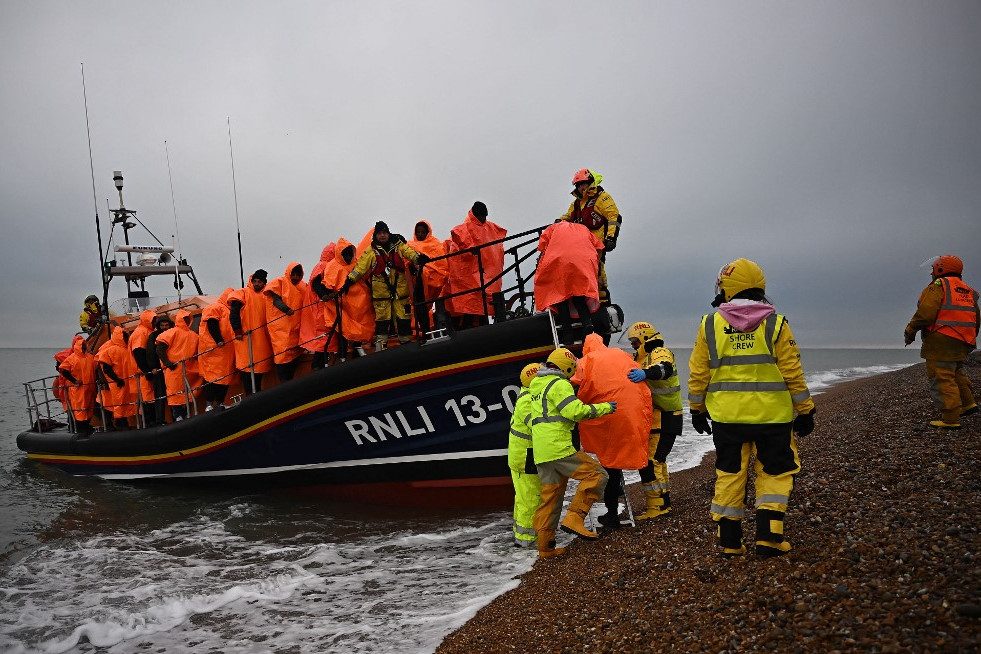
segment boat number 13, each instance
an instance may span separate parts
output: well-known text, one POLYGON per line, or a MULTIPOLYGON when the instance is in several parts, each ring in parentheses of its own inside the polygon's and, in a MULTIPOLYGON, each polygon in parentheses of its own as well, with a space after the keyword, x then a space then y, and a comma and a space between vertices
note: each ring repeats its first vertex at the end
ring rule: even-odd
POLYGON ((509 413, 513 412, 515 399, 520 391, 519 387, 515 385, 508 385, 502 391, 503 403, 495 403, 484 406, 479 398, 474 395, 466 395, 458 400, 450 399, 445 404, 445 409, 453 413, 460 427, 464 427, 468 424, 480 424, 488 418, 488 413, 496 411, 506 407, 509 413))

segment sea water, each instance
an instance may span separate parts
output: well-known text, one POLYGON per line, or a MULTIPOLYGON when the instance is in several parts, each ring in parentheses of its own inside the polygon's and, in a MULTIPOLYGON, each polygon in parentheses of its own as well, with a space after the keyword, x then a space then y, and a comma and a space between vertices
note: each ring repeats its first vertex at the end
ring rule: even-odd
MULTIPOLYGON (((15 436, 27 423, 22 381, 50 374, 54 350, 0 350, 0 625, 0 651, 9 652, 431 652, 443 638, 494 597, 518 585, 517 576, 531 569, 536 552, 512 547, 509 511, 482 512, 392 509, 295 497, 281 494, 260 495, 133 486, 67 476, 28 461, 16 447, 15 436)), ((837 383, 899 368, 918 361, 913 350, 805 350, 801 356, 812 393, 837 383)), ((696 434, 687 424, 668 461, 673 472, 697 465, 712 446, 710 436, 696 434)), ((676 350, 681 380, 686 379, 689 350, 676 350)), ((627 473, 627 482, 638 481, 636 473, 627 473)))

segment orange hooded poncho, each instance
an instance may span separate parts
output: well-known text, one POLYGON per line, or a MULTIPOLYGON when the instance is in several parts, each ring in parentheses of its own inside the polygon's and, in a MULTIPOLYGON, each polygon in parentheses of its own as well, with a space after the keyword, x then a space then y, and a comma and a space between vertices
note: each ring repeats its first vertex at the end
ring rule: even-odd
POLYGON ((328 327, 324 322, 323 306, 313 290, 312 285, 315 278, 322 275, 325 267, 334 258, 336 245, 331 241, 322 251, 320 258, 310 274, 307 285, 306 294, 303 304, 307 306, 301 312, 299 342, 304 349, 311 352, 317 352, 324 351, 328 327))
MULTIPOLYGON (((138 349, 145 349, 149 334, 154 330, 152 325, 155 315, 155 311, 151 309, 147 309, 140 314, 140 319, 139 324, 130 335, 128 346, 131 353, 138 349)), ((154 398, 153 386, 151 381, 140 375, 137 379, 137 383, 143 402, 152 402, 154 398)))
POLYGON ((108 390, 103 392, 103 407, 113 413, 114 418, 124 418, 136 415, 137 386, 136 377, 139 372, 136 362, 131 353, 124 337, 124 330, 120 327, 114 327, 109 342, 100 348, 97 358, 98 363, 108 365, 123 382, 123 386, 119 388, 113 379, 107 377, 108 390))
MULTIPOLYGON (((424 298, 416 298, 417 301, 426 300, 431 302, 440 295, 446 282, 448 273, 448 263, 446 259, 424 265, 422 276, 424 298)), ((408 242, 409 247, 415 251, 426 255, 433 260, 446 254, 444 243, 435 237, 430 223, 425 220, 419 220, 413 230, 413 236, 418 226, 425 226, 427 233, 426 237, 421 240, 414 238, 408 242)), ((415 289, 416 285, 412 283, 411 288, 415 289)))
POLYGON ((595 311, 599 306, 599 289, 598 282, 599 250, 603 249, 603 244, 582 224, 563 221, 553 224, 545 229, 539 240, 538 249, 542 253, 536 270, 534 290, 536 309, 540 311, 564 302, 575 296, 585 296, 590 310, 595 311))
POLYGON ((252 360, 255 373, 260 374, 273 371, 272 345, 266 324, 266 296, 252 288, 252 275, 249 282, 244 288, 233 291, 228 298, 230 304, 233 300, 243 304, 240 314, 244 335, 234 343, 236 366, 241 371, 251 371, 249 346, 251 339, 252 360))
MULTIPOLYGON (((449 253, 459 252, 506 237, 508 231, 487 219, 482 225, 471 210, 463 223, 453 228, 451 233, 449 253)), ((481 279, 477 256, 469 254, 462 254, 447 258, 449 291, 452 293, 479 288, 481 279)), ((503 272, 504 248, 503 243, 480 249, 481 265, 485 283, 503 272)), ((450 303, 453 314, 477 314, 482 316, 485 312, 483 298, 479 292, 473 292, 452 299, 450 303)), ((502 280, 498 279, 486 289, 488 315, 494 315, 490 295, 502 289, 502 280)))
MULTIPOLYGON (((201 385, 201 379, 198 362, 196 357, 198 348, 198 334, 191 330, 189 325, 190 313, 182 309, 177 311, 174 322, 175 327, 167 330, 157 337, 156 344, 167 344, 166 355, 168 360, 176 365, 174 369, 163 368, 167 394, 167 402, 169 406, 178 406, 185 403, 185 374, 192 393, 196 393, 201 385)), ((194 402, 189 397, 188 401, 194 402)))
POLYGON ((591 334, 586 337, 577 371, 571 380, 573 384, 579 384, 577 396, 582 402, 590 404, 613 401, 618 403, 616 412, 600 418, 578 423, 582 447, 586 451, 596 454, 601 464, 608 468, 638 470, 644 468, 648 461, 648 439, 653 417, 653 411, 650 392, 646 384, 630 382, 626 374, 637 365, 628 354, 618 349, 606 347, 598 334, 591 334))
POLYGON ((61 370, 71 375, 79 384, 68 383, 68 391, 67 398, 75 419, 81 421, 86 421, 92 418, 96 396, 96 369, 97 363, 95 357, 87 351, 84 337, 78 336, 73 340, 72 353, 58 366, 61 370))
POLYGON ((290 262, 286 268, 284 274, 268 283, 265 289, 266 293, 272 292, 279 296, 288 307, 295 312, 291 315, 285 314, 276 307, 271 296, 265 294, 267 324, 276 364, 285 364, 294 360, 299 356, 300 308, 305 304, 307 284, 302 279, 302 265, 297 262, 290 262), (295 286, 291 281, 291 272, 296 269, 300 271, 301 279, 295 286))
POLYGON ((198 330, 199 368, 204 381, 225 385, 230 385, 236 381, 235 372, 235 354, 234 343, 235 335, 229 319, 230 313, 228 299, 235 290, 227 287, 223 292, 218 301, 206 307, 202 312, 198 330), (209 319, 217 319, 223 344, 218 346, 206 324, 209 319))
MULTIPOLYGON (((370 292, 364 281, 359 280, 351 285, 346 293, 338 297, 336 302, 332 299, 324 304, 324 319, 329 333, 336 323, 340 329, 336 332, 351 342, 363 342, 370 341, 374 334, 375 326, 375 317, 370 292), (337 321, 337 304, 341 307, 341 321, 337 321)), ((357 263, 358 256, 356 251, 349 264, 345 262, 342 252, 353 245, 344 238, 338 238, 334 259, 328 263, 323 272, 323 285, 334 291, 339 291, 346 279, 357 263)), ((337 351, 337 335, 331 339, 331 351, 337 351)))

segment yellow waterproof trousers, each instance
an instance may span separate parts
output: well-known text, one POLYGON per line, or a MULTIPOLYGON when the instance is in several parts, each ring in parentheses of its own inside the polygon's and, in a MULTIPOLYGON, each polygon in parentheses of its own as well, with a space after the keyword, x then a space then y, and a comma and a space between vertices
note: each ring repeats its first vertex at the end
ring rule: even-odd
MULTIPOLYGON (((509 465, 515 493, 515 498, 513 510, 513 534, 515 546, 524 547, 535 547, 537 534, 534 528, 534 515, 540 503, 541 485, 537 471, 530 473, 523 463, 531 457, 520 457, 520 465, 509 456, 509 465)), ((509 443, 509 449, 515 446, 509 443)), ((521 450, 527 449, 521 446, 521 450)))
POLYGON ((602 496, 609 476, 599 463, 583 452, 579 451, 564 458, 537 465, 541 487, 541 502, 534 515, 534 527, 540 538, 544 535, 551 535, 552 541, 558 525, 568 479, 572 478, 580 481, 578 488, 569 508, 570 512, 577 512, 584 516, 592 505, 602 496))
POLYGON ((963 372, 963 362, 926 360, 927 373, 930 384, 931 395, 935 404, 942 412, 943 421, 950 424, 956 424, 960 422, 960 415, 962 411, 976 404, 970 380, 963 372))

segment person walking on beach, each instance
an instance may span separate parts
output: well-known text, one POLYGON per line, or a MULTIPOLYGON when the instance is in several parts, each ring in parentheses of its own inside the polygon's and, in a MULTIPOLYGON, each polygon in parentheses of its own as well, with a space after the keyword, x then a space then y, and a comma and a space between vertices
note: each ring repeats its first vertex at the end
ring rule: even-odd
POLYGON ((555 548, 555 536, 567 483, 570 478, 579 480, 579 486, 561 525, 563 530, 587 539, 596 539, 598 534, 587 529, 584 520, 592 504, 603 495, 608 478, 603 468, 590 456, 574 447, 572 443, 572 428, 580 421, 601 417, 614 412, 617 405, 615 401, 596 404, 585 404, 578 399, 568 379, 576 372, 577 359, 567 348, 558 348, 551 353, 529 385, 532 404, 532 436, 535 462, 541 483, 541 502, 534 516, 534 527, 537 534, 539 557, 545 558, 565 553, 565 548, 555 548))
POLYGON ((636 520, 645 520, 669 513, 671 509, 670 498, 669 471, 666 460, 677 438, 682 433, 683 421, 683 409, 680 386, 673 353, 665 347, 662 335, 649 322, 636 322, 628 329, 628 339, 635 352, 634 362, 641 366, 630 371, 628 378, 635 383, 647 383, 654 412, 648 440, 648 463, 640 472, 647 507, 643 513, 636 516, 636 520))
POLYGON ((533 519, 540 502, 541 483, 534 462, 531 428, 531 399, 528 388, 531 381, 537 374, 541 364, 525 365, 520 374, 520 382, 523 388, 516 398, 510 424, 508 448, 508 463, 515 493, 513 513, 513 538, 516 547, 535 547, 536 536, 533 519))
POLYGON ((716 281, 717 296, 711 305, 719 311, 703 316, 690 359, 689 398, 692 424, 698 433, 712 433, 717 455, 715 491, 710 512, 718 527, 719 542, 726 557, 745 554, 741 524, 743 518, 750 459, 755 453, 756 555, 766 557, 783 555, 792 548, 784 533, 784 519, 800 461, 795 436, 806 436, 813 431, 815 407, 803 376, 798 348, 786 317, 777 313, 765 294, 765 276, 759 265, 742 257, 722 267, 716 281))
POLYGON ((942 429, 960 429, 960 417, 976 414, 978 410, 970 380, 963 372, 963 365, 969 354, 975 349, 979 323, 978 292, 962 281, 963 261, 955 255, 943 255, 934 260, 931 273, 932 281, 921 293, 917 305, 917 310, 905 329, 904 338, 906 346, 914 341, 917 332, 921 333, 921 357, 926 360, 926 369, 934 402, 941 410, 941 419, 930 421, 931 426, 942 429))

